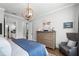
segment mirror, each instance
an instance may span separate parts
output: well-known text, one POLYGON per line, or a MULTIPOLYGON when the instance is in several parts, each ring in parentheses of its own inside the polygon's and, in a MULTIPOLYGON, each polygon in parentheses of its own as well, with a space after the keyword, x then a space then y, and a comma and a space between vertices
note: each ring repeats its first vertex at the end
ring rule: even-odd
POLYGON ((8 38, 15 38, 16 36, 16 22, 8 22, 10 21, 7 22, 6 20, 5 25, 5 37, 8 38))

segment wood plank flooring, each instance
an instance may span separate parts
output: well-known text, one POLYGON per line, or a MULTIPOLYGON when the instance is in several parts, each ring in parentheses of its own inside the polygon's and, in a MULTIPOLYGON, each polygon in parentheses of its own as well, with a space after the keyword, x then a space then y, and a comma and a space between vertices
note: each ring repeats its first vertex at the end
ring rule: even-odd
POLYGON ((48 48, 47 47, 47 51, 50 53, 55 55, 56 56, 64 56, 59 50, 58 48, 57 50, 57 48, 53 50, 54 49, 48 48))

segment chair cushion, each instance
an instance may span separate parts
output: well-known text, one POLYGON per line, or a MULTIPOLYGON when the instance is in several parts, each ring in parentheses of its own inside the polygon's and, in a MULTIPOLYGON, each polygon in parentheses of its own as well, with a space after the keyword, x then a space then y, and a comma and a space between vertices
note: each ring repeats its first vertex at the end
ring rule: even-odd
POLYGON ((69 40, 67 44, 67 46, 71 47, 75 47, 76 45, 76 41, 69 40))

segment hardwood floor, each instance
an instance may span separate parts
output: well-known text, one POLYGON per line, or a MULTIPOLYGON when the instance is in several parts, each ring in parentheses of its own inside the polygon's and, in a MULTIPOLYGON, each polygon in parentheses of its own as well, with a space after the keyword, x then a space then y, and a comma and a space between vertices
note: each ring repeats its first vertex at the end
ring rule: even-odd
POLYGON ((47 47, 48 52, 55 55, 56 56, 64 56, 59 50, 58 48, 57 50, 57 48, 53 50, 54 49, 48 48, 47 47))

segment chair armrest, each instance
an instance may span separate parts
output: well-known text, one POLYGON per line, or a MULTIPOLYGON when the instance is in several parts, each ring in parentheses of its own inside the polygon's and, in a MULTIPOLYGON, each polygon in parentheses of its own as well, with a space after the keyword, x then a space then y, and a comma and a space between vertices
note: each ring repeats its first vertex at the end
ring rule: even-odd
POLYGON ((62 42, 58 45, 66 45, 68 43, 66 42, 62 42))
POLYGON ((77 47, 71 47, 73 48, 69 49, 69 55, 72 56, 77 56, 77 47))

